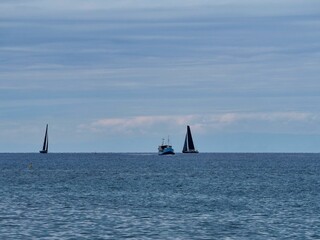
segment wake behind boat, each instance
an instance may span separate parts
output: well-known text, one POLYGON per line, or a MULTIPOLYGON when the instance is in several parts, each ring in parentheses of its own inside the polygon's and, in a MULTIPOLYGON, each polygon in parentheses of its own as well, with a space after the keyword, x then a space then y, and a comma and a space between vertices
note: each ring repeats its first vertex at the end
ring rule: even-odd
POLYGON ((43 146, 42 150, 38 151, 41 153, 48 153, 48 123, 46 126, 46 130, 44 140, 43 146))
POLYGON ((191 131, 189 126, 187 126, 187 131, 185 139, 184 146, 182 152, 183 153, 197 153, 199 152, 195 149, 192 137, 191 131))
POLYGON ((174 149, 172 147, 169 143, 169 138, 168 136, 168 141, 166 145, 163 138, 162 140, 162 144, 158 147, 158 154, 161 155, 174 155, 175 153, 174 154, 174 149))

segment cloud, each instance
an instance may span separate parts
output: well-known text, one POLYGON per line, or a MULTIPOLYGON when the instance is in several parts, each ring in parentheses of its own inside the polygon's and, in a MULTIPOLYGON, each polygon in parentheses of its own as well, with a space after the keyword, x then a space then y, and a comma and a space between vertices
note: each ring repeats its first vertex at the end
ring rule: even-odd
POLYGON ((156 1, 142 0, 93 0, 89 1, 83 0, 57 0, 53 1, 49 0, 32 0, 26 1, 13 0, 9 1, 1 1, 0 6, 0 16, 3 18, 24 17, 33 18, 53 18, 79 18, 83 19, 90 18, 113 18, 122 13, 126 13, 127 18, 145 19, 164 18, 169 18, 200 15, 205 14, 219 16, 272 16, 288 14, 294 15, 304 13, 317 13, 320 5, 317 1, 295 0, 283 0, 281 1, 271 0, 263 2, 259 0, 241 0, 243 1, 233 0, 177 0, 173 1, 169 0, 156 1))
POLYGON ((185 116, 138 116, 126 118, 106 118, 97 120, 93 122, 88 125, 83 124, 78 127, 81 129, 88 129, 93 132, 106 131, 114 133, 119 133, 127 135, 136 134, 149 134, 153 131, 154 132, 162 132, 161 128, 164 127, 167 129, 173 129, 178 126, 186 126, 187 122, 192 122, 194 118, 197 118, 197 116, 191 115, 187 115, 185 116))
POLYGON ((223 124, 230 124, 236 122, 248 120, 267 121, 267 122, 276 121, 304 121, 308 119, 312 116, 310 113, 298 112, 273 112, 269 113, 228 113, 216 116, 213 116, 213 120, 215 120, 223 124))
POLYGON ((186 125, 191 125, 194 132, 205 135, 217 132, 247 132, 252 133, 268 131, 278 133, 283 132, 287 133, 288 132, 305 131, 309 133, 313 129, 314 125, 319 124, 320 117, 316 114, 304 112, 253 112, 249 113, 229 112, 231 113, 211 114, 177 115, 175 116, 141 116, 118 118, 105 118, 96 120, 88 124, 82 124, 78 126, 80 131, 103 132, 105 133, 129 135, 142 135, 176 133, 182 134, 185 130, 186 125), (306 126, 303 124, 308 124, 308 127, 303 129, 295 129, 298 123, 301 126, 306 126))

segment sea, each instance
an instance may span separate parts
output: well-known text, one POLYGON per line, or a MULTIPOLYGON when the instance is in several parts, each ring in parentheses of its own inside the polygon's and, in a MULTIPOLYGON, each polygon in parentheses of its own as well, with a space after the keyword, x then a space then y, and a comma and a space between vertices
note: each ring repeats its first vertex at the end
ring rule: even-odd
POLYGON ((155 153, 51 153, 47 154, 19 153, 1 153, 0 158, 0 239, 126 239, 256 239, 320 239, 320 154, 262 153, 217 153, 177 154, 173 156, 159 156, 155 153))

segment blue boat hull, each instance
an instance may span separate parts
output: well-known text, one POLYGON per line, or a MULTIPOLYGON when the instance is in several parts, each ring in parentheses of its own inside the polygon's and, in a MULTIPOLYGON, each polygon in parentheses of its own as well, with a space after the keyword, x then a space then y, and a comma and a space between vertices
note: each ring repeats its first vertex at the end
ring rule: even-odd
POLYGON ((161 151, 159 151, 159 155, 174 155, 175 153, 174 154, 174 149, 170 147, 166 148, 165 148, 161 151))

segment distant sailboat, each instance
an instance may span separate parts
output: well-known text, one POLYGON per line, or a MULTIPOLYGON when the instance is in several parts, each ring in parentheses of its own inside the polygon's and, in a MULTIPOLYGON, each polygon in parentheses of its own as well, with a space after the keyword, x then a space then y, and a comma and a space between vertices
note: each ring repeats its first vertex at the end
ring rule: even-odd
POLYGON ((44 140, 43 146, 42 150, 38 151, 41 153, 48 153, 48 123, 46 126, 46 130, 44 140))
POLYGON ((187 131, 185 139, 184 146, 182 152, 183 153, 197 153, 199 152, 195 149, 191 133, 190 127, 188 125, 187 127, 187 131))

